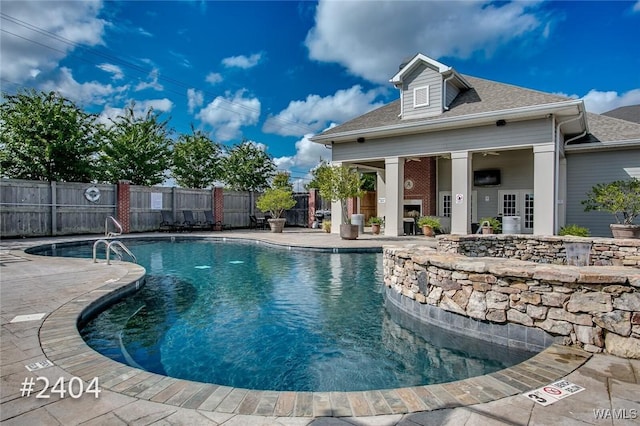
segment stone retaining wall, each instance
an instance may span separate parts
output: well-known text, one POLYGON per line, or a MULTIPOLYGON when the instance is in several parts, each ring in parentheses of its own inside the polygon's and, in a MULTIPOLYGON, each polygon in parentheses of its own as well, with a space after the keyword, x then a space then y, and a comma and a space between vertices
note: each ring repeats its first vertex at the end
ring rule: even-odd
POLYGON ((447 235, 438 236, 438 251, 442 253, 456 253, 472 257, 481 257, 486 256, 525 260, 540 263, 565 264, 566 260, 564 243, 568 242, 591 243, 591 265, 601 266, 606 265, 640 267, 640 240, 635 239, 592 238, 549 236, 537 236, 521 234, 465 235, 447 235))
POLYGON ((529 261, 483 257, 468 257, 455 254, 439 253, 432 249, 421 247, 400 248, 386 247, 384 251, 384 281, 387 286, 403 296, 420 304, 428 304, 455 314, 491 324, 517 324, 547 332, 559 343, 578 346, 590 352, 606 352, 628 358, 640 358, 640 270, 631 267, 613 266, 589 266, 583 267, 534 263, 529 261))

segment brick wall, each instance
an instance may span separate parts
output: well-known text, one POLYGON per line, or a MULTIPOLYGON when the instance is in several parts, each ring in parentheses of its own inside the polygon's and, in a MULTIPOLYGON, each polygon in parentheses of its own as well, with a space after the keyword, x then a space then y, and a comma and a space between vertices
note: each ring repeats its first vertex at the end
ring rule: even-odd
POLYGON ((131 208, 130 189, 130 182, 125 180, 118 181, 117 192, 117 221, 121 224, 122 228, 122 232, 126 234, 130 232, 130 212, 131 208))
POLYGON ((436 183, 436 162, 435 157, 422 157, 417 161, 407 161, 404 168, 405 180, 410 179, 415 183, 412 189, 405 189, 405 199, 418 199, 422 200, 422 209, 423 215, 437 215, 436 202, 437 198, 436 183))

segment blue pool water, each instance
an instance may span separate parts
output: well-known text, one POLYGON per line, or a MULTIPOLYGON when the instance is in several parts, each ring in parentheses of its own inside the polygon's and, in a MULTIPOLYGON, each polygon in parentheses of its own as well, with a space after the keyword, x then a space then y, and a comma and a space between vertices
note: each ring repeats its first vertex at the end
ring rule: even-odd
MULTIPOLYGON (((88 344, 105 355, 127 364, 174 377, 250 389, 304 391, 351 391, 402 387, 451 381, 499 370, 522 361, 534 354, 500 347, 413 322, 385 307, 382 280, 382 255, 370 253, 335 254, 281 249, 258 244, 200 240, 126 241, 148 273, 146 287, 99 314, 81 329, 81 334, 88 344)), ((55 255, 90 256, 91 245, 55 249, 55 255)))

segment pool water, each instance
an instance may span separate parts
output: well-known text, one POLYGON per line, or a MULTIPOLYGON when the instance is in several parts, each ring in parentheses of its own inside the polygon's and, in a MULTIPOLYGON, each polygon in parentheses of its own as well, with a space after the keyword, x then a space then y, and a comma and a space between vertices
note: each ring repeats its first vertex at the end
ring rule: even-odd
MULTIPOLYGON (((500 347, 424 325, 404 321, 385 308, 382 281, 382 255, 371 253, 336 254, 281 249, 259 244, 200 240, 136 242, 127 240, 127 244, 147 271, 147 282, 143 289, 99 314, 81 329, 81 334, 89 345, 106 356, 139 368, 173 377, 242 388, 287 391, 352 391, 402 387, 446 382, 489 373, 518 363, 534 354, 500 347)), ((90 256, 90 246, 56 249, 56 255, 90 256)))

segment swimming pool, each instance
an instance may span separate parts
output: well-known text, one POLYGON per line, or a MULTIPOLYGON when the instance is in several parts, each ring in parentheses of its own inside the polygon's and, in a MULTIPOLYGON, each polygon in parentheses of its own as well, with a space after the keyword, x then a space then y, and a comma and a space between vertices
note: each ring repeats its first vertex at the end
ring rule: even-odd
MULTIPOLYGON (((534 354, 500 347, 498 351, 487 343, 447 333, 437 328, 404 321, 399 313, 384 308, 381 255, 369 253, 323 253, 276 248, 262 244, 203 240, 164 240, 160 241, 126 241, 148 273, 147 284, 143 289, 99 314, 80 331, 88 344, 105 355, 128 364, 173 377, 253 389, 305 391, 350 391, 402 387, 451 381, 496 371, 520 362, 534 354)), ((56 248, 55 255, 90 256, 91 246, 56 248)))

